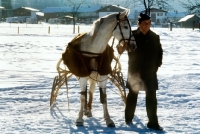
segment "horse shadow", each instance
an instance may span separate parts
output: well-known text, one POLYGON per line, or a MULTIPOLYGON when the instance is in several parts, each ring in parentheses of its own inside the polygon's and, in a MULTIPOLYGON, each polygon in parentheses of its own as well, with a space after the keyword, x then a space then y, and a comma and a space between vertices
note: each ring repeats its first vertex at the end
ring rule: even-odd
MULTIPOLYGON (((80 132, 85 134, 96 133, 94 134, 99 133, 107 133, 107 130, 104 131, 104 128, 102 126, 101 121, 100 123, 99 119, 95 119, 94 117, 86 118, 84 120, 84 126, 80 126, 78 127, 75 125, 76 123, 74 118, 72 119, 65 115, 63 113, 59 108, 59 107, 55 105, 50 111, 51 116, 54 118, 63 129, 69 129, 70 131, 70 133, 80 133, 80 132)), ((113 134, 117 134, 114 132, 114 133, 112 132, 113 134)), ((106 128, 106 123, 105 126, 106 128)), ((111 127, 110 129, 112 129, 111 127)))
MULTIPOLYGON (((126 126, 125 121, 122 121, 116 122, 116 126, 112 128, 107 127, 104 121, 102 121, 93 117, 87 118, 84 119, 84 126, 78 127, 74 124, 76 124, 75 120, 77 119, 73 118, 72 118, 63 114, 62 110, 60 110, 58 106, 55 105, 53 109, 50 110, 50 113, 53 118, 58 122, 60 128, 61 125, 61 128, 66 129, 70 131, 70 133, 82 133, 87 134, 92 133, 96 134, 101 133, 109 133, 116 134, 120 131, 124 131, 128 133, 153 133, 154 131, 147 129, 145 124, 136 116, 134 117, 133 124, 129 125, 127 125, 126 126)), ((163 132, 158 132, 163 134, 167 132, 161 131, 163 132)), ((117 118, 116 119, 117 121, 117 118)))

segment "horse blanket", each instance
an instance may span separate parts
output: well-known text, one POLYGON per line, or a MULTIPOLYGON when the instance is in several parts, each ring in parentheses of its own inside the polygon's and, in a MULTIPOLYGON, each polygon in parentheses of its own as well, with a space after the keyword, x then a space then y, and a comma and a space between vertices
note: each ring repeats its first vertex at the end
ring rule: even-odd
POLYGON ((114 56, 114 52, 113 48, 108 45, 107 45, 106 49, 103 53, 99 54, 95 54, 97 55, 93 57, 91 57, 84 54, 89 54, 96 55, 92 53, 82 52, 80 50, 81 40, 84 36, 87 33, 83 33, 78 35, 72 39, 72 41, 68 43, 68 47, 67 45, 65 52, 62 54, 62 58, 64 62, 64 63, 68 68, 70 72, 79 77, 85 77, 90 75, 92 71, 96 71, 101 75, 106 75, 112 72, 111 64, 112 60, 114 56), (92 69, 91 60, 94 58, 98 66, 96 70, 92 69))

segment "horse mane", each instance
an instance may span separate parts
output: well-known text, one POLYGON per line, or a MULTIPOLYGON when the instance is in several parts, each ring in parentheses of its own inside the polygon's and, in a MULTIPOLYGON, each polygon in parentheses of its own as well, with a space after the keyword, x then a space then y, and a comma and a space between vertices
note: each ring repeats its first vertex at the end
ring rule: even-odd
POLYGON ((94 27, 92 31, 91 32, 92 36, 92 40, 95 38, 98 32, 98 31, 104 22, 105 19, 108 18, 112 18, 115 14, 116 16, 115 12, 114 14, 108 15, 104 17, 100 18, 93 22, 93 27, 94 27))
POLYGON ((92 32, 93 32, 94 35, 97 31, 98 31, 100 27, 103 23, 104 22, 104 18, 99 18, 99 19, 93 22, 93 24, 94 28, 92 32))

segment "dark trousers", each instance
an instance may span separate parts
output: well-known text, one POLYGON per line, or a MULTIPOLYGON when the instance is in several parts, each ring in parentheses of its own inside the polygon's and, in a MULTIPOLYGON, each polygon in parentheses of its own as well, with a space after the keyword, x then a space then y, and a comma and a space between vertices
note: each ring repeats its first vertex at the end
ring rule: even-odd
MULTIPOLYGON (((154 91, 146 91, 146 110, 149 121, 149 123, 157 125, 158 124, 157 111, 157 105, 156 90, 154 91)), ((134 116, 135 110, 136 108, 138 95, 139 91, 134 91, 130 89, 132 88, 129 88, 129 92, 127 96, 127 98, 125 110, 125 121, 127 122, 131 122, 134 116)))

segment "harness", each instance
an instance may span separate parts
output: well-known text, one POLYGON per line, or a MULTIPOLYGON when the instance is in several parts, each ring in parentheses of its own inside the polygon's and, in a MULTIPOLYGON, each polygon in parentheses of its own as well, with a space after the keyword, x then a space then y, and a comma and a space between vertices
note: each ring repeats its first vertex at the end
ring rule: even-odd
MULTIPOLYGON (((95 71, 99 73, 101 75, 106 75, 112 72, 111 65, 110 65, 114 56, 113 51, 114 37, 113 42, 111 47, 108 45, 106 49, 103 53, 96 53, 81 51, 78 49, 76 49, 80 47, 77 44, 74 46, 69 43, 67 48, 66 49, 65 53, 63 53, 62 57, 64 62, 68 67, 70 71, 74 74, 79 77, 83 77, 88 76, 92 79, 90 76, 91 71, 95 71), (97 70, 91 69, 90 63, 91 59, 95 59, 96 60, 98 65, 99 65, 97 70), (72 63, 76 61, 79 61, 76 63, 72 63), (76 69, 76 67, 79 67, 79 69, 76 69), (105 67, 103 66, 104 64, 105 66, 105 67)), ((132 28, 131 27, 128 19, 126 15, 125 18, 121 19, 120 18, 120 14, 121 13, 117 14, 117 23, 112 31, 113 32, 115 31, 118 26, 119 26, 120 31, 122 38, 119 42, 120 44, 122 41, 127 42, 130 44, 131 38, 131 30, 130 31, 128 40, 127 38, 126 40, 122 31, 122 26, 121 28, 120 22, 127 21, 128 24, 130 29, 132 28)), ((81 35, 84 36, 84 35, 85 34, 81 35)))

